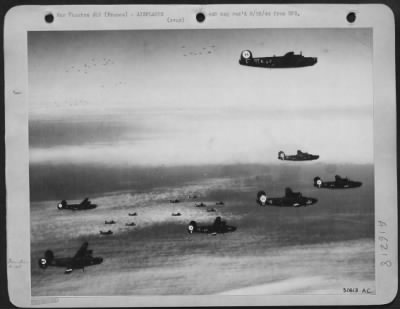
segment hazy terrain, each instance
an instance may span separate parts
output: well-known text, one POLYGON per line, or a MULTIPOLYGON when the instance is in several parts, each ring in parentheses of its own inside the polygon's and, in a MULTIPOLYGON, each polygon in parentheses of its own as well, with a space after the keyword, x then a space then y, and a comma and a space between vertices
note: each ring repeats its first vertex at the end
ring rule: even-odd
POLYGON ((35 165, 30 168, 31 204, 32 295, 138 295, 161 294, 204 294, 225 293, 238 294, 341 293, 344 287, 374 288, 374 198, 372 165, 327 165, 311 162, 281 162, 273 166, 256 165, 138 168, 128 168, 85 166, 35 165), (104 263, 64 275, 64 269, 50 267, 44 271, 38 267, 37 261, 48 248, 57 256, 73 256, 83 241, 88 241, 96 256, 104 257, 104 263), (259 207, 255 201, 257 191, 263 189, 271 197, 283 196, 285 187, 302 192, 304 196, 318 198, 318 204, 305 208, 259 207), (237 227, 237 232, 214 236, 202 234, 188 235, 186 225, 192 220, 206 224, 212 222, 218 214, 230 224, 237 227), (319 176, 326 180, 333 180, 335 174, 362 181, 362 187, 348 190, 324 190, 313 188, 313 177, 319 176), (80 200, 87 196, 98 205, 97 209, 85 211, 58 211, 56 205, 62 198, 71 202, 80 200), (195 203, 201 201, 216 209, 217 213, 209 213, 203 208, 195 208, 195 203), (115 234, 108 236, 99 235, 98 231, 112 229, 115 234), (116 220, 116 225, 104 225, 104 220, 116 220), (168 200, 179 198, 182 203, 172 204, 168 200), (171 212, 182 212, 181 217, 172 217, 171 212), (199 199, 188 199, 189 194, 197 194, 199 199), (128 212, 138 212, 138 217, 129 217, 128 212), (136 222, 135 227, 126 227, 125 223, 136 222), (222 199, 224 206, 214 205, 222 199))

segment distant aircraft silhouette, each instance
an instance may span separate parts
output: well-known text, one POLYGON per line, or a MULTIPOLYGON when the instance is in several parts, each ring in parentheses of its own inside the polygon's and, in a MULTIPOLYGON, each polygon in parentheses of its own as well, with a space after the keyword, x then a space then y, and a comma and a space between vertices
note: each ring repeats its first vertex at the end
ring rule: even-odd
POLYGON ((66 200, 62 200, 57 206, 58 209, 61 210, 67 209, 68 210, 84 210, 93 209, 97 207, 97 205, 90 202, 88 198, 86 198, 79 204, 68 204, 66 200))
POLYGON ((313 155, 306 152, 302 152, 301 150, 297 150, 297 153, 294 155, 286 155, 283 151, 279 151, 278 154, 278 159, 282 160, 293 161, 302 161, 317 160, 319 157, 319 155, 313 155))
POLYGON ((236 230, 236 227, 230 226, 226 224, 226 222, 221 220, 221 217, 217 216, 213 224, 208 226, 199 226, 195 221, 191 221, 187 227, 187 230, 189 234, 198 233, 203 233, 216 235, 217 234, 223 233, 232 232, 236 230))

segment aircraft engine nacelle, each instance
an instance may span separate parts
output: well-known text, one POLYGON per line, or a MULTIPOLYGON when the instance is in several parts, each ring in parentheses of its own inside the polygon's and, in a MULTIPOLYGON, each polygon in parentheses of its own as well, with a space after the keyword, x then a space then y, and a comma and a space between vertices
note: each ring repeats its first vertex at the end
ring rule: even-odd
POLYGON ((241 55, 241 59, 244 60, 252 59, 253 57, 251 51, 247 50, 243 50, 245 51, 242 51, 241 55))

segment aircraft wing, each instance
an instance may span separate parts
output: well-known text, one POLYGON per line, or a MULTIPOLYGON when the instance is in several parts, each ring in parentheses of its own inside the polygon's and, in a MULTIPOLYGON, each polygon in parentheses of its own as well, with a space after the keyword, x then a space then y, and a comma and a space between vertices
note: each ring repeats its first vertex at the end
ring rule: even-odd
POLYGON ((83 257, 86 255, 88 246, 88 242, 83 243, 82 245, 75 255, 74 258, 75 259, 83 257))
POLYGON ((81 205, 86 205, 84 204, 90 203, 88 198, 86 198, 83 200, 82 201, 80 204, 81 205))

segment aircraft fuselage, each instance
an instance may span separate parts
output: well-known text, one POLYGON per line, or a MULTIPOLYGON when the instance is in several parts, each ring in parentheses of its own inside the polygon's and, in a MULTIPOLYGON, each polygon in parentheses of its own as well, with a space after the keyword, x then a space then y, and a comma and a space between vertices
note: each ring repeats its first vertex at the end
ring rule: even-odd
POLYGON ((304 67, 311 66, 317 63, 317 57, 305 57, 300 54, 295 54, 291 51, 283 56, 259 57, 253 58, 250 51, 247 50, 242 52, 239 62, 239 64, 247 66, 267 68, 289 68, 304 67))

